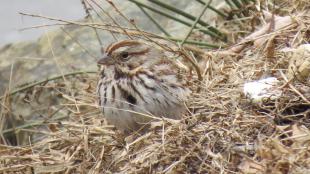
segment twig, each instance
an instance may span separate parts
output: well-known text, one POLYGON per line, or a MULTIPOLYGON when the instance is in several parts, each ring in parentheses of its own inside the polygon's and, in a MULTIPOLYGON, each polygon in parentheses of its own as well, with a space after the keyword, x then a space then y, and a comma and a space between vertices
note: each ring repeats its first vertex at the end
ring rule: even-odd
MULTIPOLYGON (((85 0, 81 0, 81 2, 84 8, 85 12, 87 16, 91 21, 92 22, 94 22, 94 20, 89 10, 89 8, 88 8, 86 3, 85 0)), ((100 46, 101 48, 103 45, 103 44, 101 40, 98 32, 96 28, 93 28, 93 29, 95 33, 100 46)))
POLYGON ((10 74, 9 83, 9 88, 8 86, 9 92, 11 90, 12 82, 13 75, 14 63, 11 64, 10 74))
POLYGON ((52 47, 52 42, 47 31, 45 29, 45 34, 47 38, 47 42, 49 47, 50 47, 50 52, 51 50, 52 57, 55 63, 58 70, 62 75, 62 77, 66 84, 66 79, 64 75, 62 74, 64 74, 62 69, 61 68, 61 67, 58 61, 57 61, 53 46, 52 47))
MULTIPOLYGON (((61 22, 65 23, 62 25, 68 25, 68 24, 81 26, 93 28, 97 28, 103 30, 111 31, 112 32, 116 32, 121 33, 118 31, 112 30, 115 29, 116 28, 121 29, 125 35, 126 33, 126 29, 128 28, 122 27, 116 23, 115 24, 115 25, 110 24, 98 23, 85 23, 73 21, 70 21, 62 19, 51 17, 49 17, 41 15, 25 13, 20 12, 19 14, 32 17, 41 18, 50 20, 55 21, 61 22), (112 29, 109 29, 100 27, 100 26, 109 27, 114 28, 112 29)), ((34 26, 37 28, 44 26, 46 26, 47 25, 43 25, 39 26, 34 26)), ((23 30, 30 29, 33 27, 24 28, 23 30)), ((61 24, 56 24, 59 25, 61 24)), ((109 15, 108 13, 107 15, 109 15)))
POLYGON ((61 26, 65 26, 70 24, 59 23, 55 23, 53 24, 47 24, 39 25, 35 25, 28 27, 21 28, 17 31, 23 31, 31 29, 34 29, 46 27, 61 26))
POLYGON ((200 81, 204 80, 203 79, 199 65, 193 60, 191 56, 186 53, 186 51, 182 50, 180 52, 193 66, 197 74, 199 82, 200 81))
MULTIPOLYGON (((73 21, 69 21, 67 20, 50 17, 35 14, 21 13, 20 14, 33 17, 42 18, 54 21, 63 22, 64 24, 62 25, 68 25, 68 24, 81 26, 93 28, 97 28, 103 30, 111 31, 112 32, 125 34, 129 34, 133 36, 140 36, 147 35, 147 36, 156 38, 161 39, 166 39, 174 41, 182 41, 182 40, 177 38, 165 37, 157 35, 153 33, 151 33, 144 31, 140 31, 138 32, 133 29, 123 27, 116 25, 107 24, 97 23, 84 23, 73 21), (105 27, 112 27, 110 28, 103 28, 105 27), (123 30, 127 30, 126 33, 123 32, 125 31, 123 30), (116 30, 119 29, 121 30, 116 30)), ((212 44, 202 42, 194 41, 186 41, 185 43, 196 45, 204 46, 212 48, 220 48, 220 46, 212 44)))
POLYGON ((100 6, 96 1, 92 0, 89 0, 96 5, 100 10, 101 8, 101 11, 111 19, 115 25, 116 25, 121 29, 122 29, 125 34, 131 39, 134 39, 129 35, 131 34, 128 34, 126 30, 121 27, 113 17, 100 6))
MULTIPOLYGON (((225 48, 225 46, 221 46, 217 45, 204 42, 202 42, 191 40, 187 40, 183 43, 190 44, 200 46, 204 46, 210 48, 225 48)), ((180 42, 184 40, 183 38, 183 40, 181 39, 169 37, 166 37, 168 39, 173 41, 180 42)), ((165 37, 163 37, 161 38, 165 39, 165 37)))
MULTIPOLYGON (((1 131, 2 134, 4 134, 15 131, 19 131, 18 130, 30 127, 39 126, 44 124, 47 123, 46 120, 41 120, 43 121, 34 121, 27 124, 24 124, 20 126, 17 126, 13 128, 6 129, 1 131)), ((65 118, 69 116, 68 115, 65 115, 61 116, 54 118, 56 120, 60 120, 65 118)))
MULTIPOLYGON (((96 14, 99 19, 104 23, 106 20, 102 18, 98 11, 97 12, 96 8, 94 8, 92 4, 87 0, 84 2, 88 2, 86 3, 90 6, 89 7, 93 8, 92 9, 96 14)), ((114 33, 110 31, 109 31, 116 42, 118 40, 114 33)))
POLYGON ((139 32, 140 32, 143 37, 150 42, 152 42, 156 44, 160 47, 164 49, 164 50, 173 51, 170 47, 167 47, 156 41, 152 38, 143 32, 139 28, 135 23, 135 22, 129 19, 128 18, 127 16, 123 14, 115 4, 110 0, 106 0, 115 10, 118 14, 119 14, 130 24, 139 32))
POLYGON ((162 31, 167 37, 171 37, 171 35, 157 22, 148 12, 144 10, 144 8, 139 5, 137 5, 144 14, 158 27, 158 29, 162 31))
POLYGON ((69 36, 70 38, 71 39, 79 45, 85 52, 96 60, 98 59, 98 58, 89 52, 79 41, 72 36, 71 35, 71 34, 66 31, 62 26, 61 29, 61 30, 69 36))
MULTIPOLYGON (((162 7, 174 12, 183 16, 191 20, 195 21, 197 19, 194 16, 181 10, 166 3, 158 0, 148 0, 162 7)), ((198 20, 198 23, 203 26, 207 27, 208 30, 210 30, 213 36, 213 37, 218 38, 224 41, 226 40, 225 35, 222 33, 216 28, 201 20, 198 20)))
POLYGON ((115 10, 115 11, 119 14, 130 24, 139 32, 140 32, 143 37, 145 38, 142 38, 150 42, 154 43, 165 50, 174 52, 173 51, 170 47, 166 47, 168 46, 162 44, 157 41, 156 41, 148 35, 143 32, 143 31, 139 29, 137 25, 136 26, 135 22, 129 19, 128 18, 128 17, 124 15, 114 3, 110 0, 106 0, 115 10))
POLYGON ((282 71, 280 69, 280 73, 282 77, 293 91, 298 95, 308 104, 310 104, 310 101, 302 94, 292 85, 282 71))
MULTIPOLYGON (((210 4, 211 4, 212 0, 209 0, 209 2, 205 4, 205 5, 200 15, 198 16, 200 17, 197 17, 190 30, 186 36, 182 41, 180 45, 183 46, 183 45, 188 38, 192 32, 197 23, 203 15, 210 4)), ((183 52, 182 52, 186 59, 190 61, 191 65, 192 64, 196 71, 197 72, 198 80, 202 81, 203 79, 201 74, 201 70, 199 66, 197 64, 193 59, 192 57, 188 55, 184 50, 183 52)))
POLYGON ((199 16, 200 17, 197 17, 195 21, 192 25, 191 29, 190 30, 187 34, 183 41, 182 41, 180 45, 183 46, 184 43, 188 38, 191 34, 193 30, 197 24, 197 23, 203 15, 210 4, 211 4, 212 0, 209 0, 209 2, 205 4, 205 5, 202 11, 199 16))
MULTIPOLYGON (((58 75, 53 77, 47 78, 47 79, 36 82, 33 82, 23 87, 16 89, 13 91, 7 94, 7 96, 11 96, 17 94, 15 93, 21 92, 28 89, 41 84, 51 81, 63 78, 63 76, 65 77, 74 75, 83 74, 96 73, 98 72, 92 71, 77 71, 75 72, 71 72, 66 74, 58 75)), ((1 96, 0 99, 2 99, 6 96, 1 96)))
MULTIPOLYGON (((182 24, 190 27, 191 25, 192 24, 186 21, 176 17, 164 12, 157 9, 144 4, 144 3, 134 0, 128 0, 131 2, 135 3, 135 4, 148 9, 154 12, 171 19, 182 24)), ((198 26, 194 27, 200 30, 199 31, 210 36, 212 36, 215 34, 213 33, 208 30, 203 29, 200 27, 196 27, 198 26)))

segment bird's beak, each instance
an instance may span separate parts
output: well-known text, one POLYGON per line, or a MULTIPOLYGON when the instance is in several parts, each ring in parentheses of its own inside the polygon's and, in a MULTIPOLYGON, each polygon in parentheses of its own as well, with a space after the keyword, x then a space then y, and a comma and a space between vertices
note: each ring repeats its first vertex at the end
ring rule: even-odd
POLYGON ((112 65, 114 62, 111 56, 110 56, 106 54, 104 54, 104 56, 100 59, 98 60, 97 64, 102 65, 112 65))

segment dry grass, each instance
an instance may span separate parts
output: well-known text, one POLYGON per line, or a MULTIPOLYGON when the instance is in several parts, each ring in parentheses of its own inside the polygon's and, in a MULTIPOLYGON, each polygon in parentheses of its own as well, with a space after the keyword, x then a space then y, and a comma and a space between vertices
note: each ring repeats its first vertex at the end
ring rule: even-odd
MULTIPOLYGON (((59 102, 40 111, 46 115, 35 124, 15 128, 15 132, 22 138, 21 131, 31 133, 34 143, 22 146, 13 146, 5 145, 4 138, 0 150, 0 173, 95 173, 310 173, 310 156, 310 105, 306 100, 310 100, 310 89, 309 80, 302 82, 285 80, 285 73, 288 68, 289 56, 281 50, 289 45, 293 47, 309 42, 310 17, 306 11, 295 13, 294 24, 279 31, 267 31, 268 39, 261 44, 251 44, 260 38, 251 38, 243 48, 237 52, 232 52, 227 48, 224 57, 221 51, 203 54, 200 63, 204 65, 202 70, 204 77, 202 81, 198 81, 197 77, 192 75, 191 84, 194 91, 188 103, 189 112, 182 121, 163 120, 152 123, 151 131, 143 135, 133 135, 129 137, 125 137, 119 133, 111 126, 107 125, 96 104, 95 88, 97 75, 79 75, 68 78, 64 84, 60 79, 28 90, 26 97, 35 104, 35 98, 39 98, 46 93, 59 97, 59 102), (281 83, 282 96, 275 100, 257 104, 248 100, 242 91, 243 84, 248 81, 260 79, 269 76, 277 77, 281 83), (195 92, 199 86, 200 92, 195 92)), ((303 10, 310 4, 306 1, 289 2, 294 4, 291 11, 296 11, 295 8, 303 10)), ((8 96, 2 100, 2 107, 10 108, 11 102, 8 96)), ((10 113, 2 109, 2 118, 10 113)), ((236 28, 236 24, 232 22, 226 25, 236 28)), ((18 101, 19 97, 15 97, 12 101, 18 101)), ((248 24, 245 28, 251 28, 248 24)), ((26 136, 26 142, 30 140, 26 136)))

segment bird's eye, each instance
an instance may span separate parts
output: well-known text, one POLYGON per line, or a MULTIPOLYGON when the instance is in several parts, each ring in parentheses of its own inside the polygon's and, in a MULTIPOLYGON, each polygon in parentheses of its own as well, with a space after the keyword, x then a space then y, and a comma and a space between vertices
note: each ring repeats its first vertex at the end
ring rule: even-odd
POLYGON ((127 52, 122 52, 120 55, 122 59, 127 60, 129 56, 129 53, 127 52))

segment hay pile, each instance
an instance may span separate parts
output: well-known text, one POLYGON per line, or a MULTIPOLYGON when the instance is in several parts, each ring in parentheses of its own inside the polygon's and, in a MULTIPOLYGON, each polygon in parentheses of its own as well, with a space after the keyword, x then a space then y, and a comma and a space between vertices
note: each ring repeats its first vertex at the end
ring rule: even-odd
MULTIPOLYGON (((35 128, 32 124, 25 128, 20 128, 19 131, 26 131, 34 133, 36 142, 26 146, 16 146, 0 145, 0 173, 50 173, 54 172, 63 173, 233 173, 310 173, 310 92, 309 77, 303 80, 287 77, 289 65, 294 50, 286 51, 290 48, 295 48, 310 41, 310 20, 309 11, 296 12, 282 23, 283 17, 274 16, 265 24, 257 25, 257 31, 261 33, 254 32, 234 46, 221 51, 200 53, 196 52, 197 56, 201 56, 202 72, 205 78, 200 82, 194 74, 192 78, 192 87, 194 91, 188 103, 189 113, 180 121, 163 120, 152 123, 151 131, 143 135, 133 135, 129 137, 125 137, 119 133, 111 126, 107 125, 95 103, 96 74, 81 74, 68 78, 66 82, 59 80, 49 82, 41 86, 42 90, 32 89, 27 95, 29 99, 52 91, 61 98, 60 103, 54 105, 47 118, 38 121, 35 128), (271 76, 276 77, 279 81, 278 87, 282 92, 281 96, 272 101, 267 99, 262 102, 252 102, 243 92, 243 83, 271 76), (59 113, 65 116, 60 121, 52 118, 59 113), (274 26, 270 29, 263 30, 267 26, 274 26)), ((4 106, 10 106, 9 96, 1 101, 4 106)), ((298 2, 310 5, 306 0, 298 2)), ((226 25, 237 26, 233 22, 226 25)), ((299 3, 290 2, 295 5, 299 3)))

